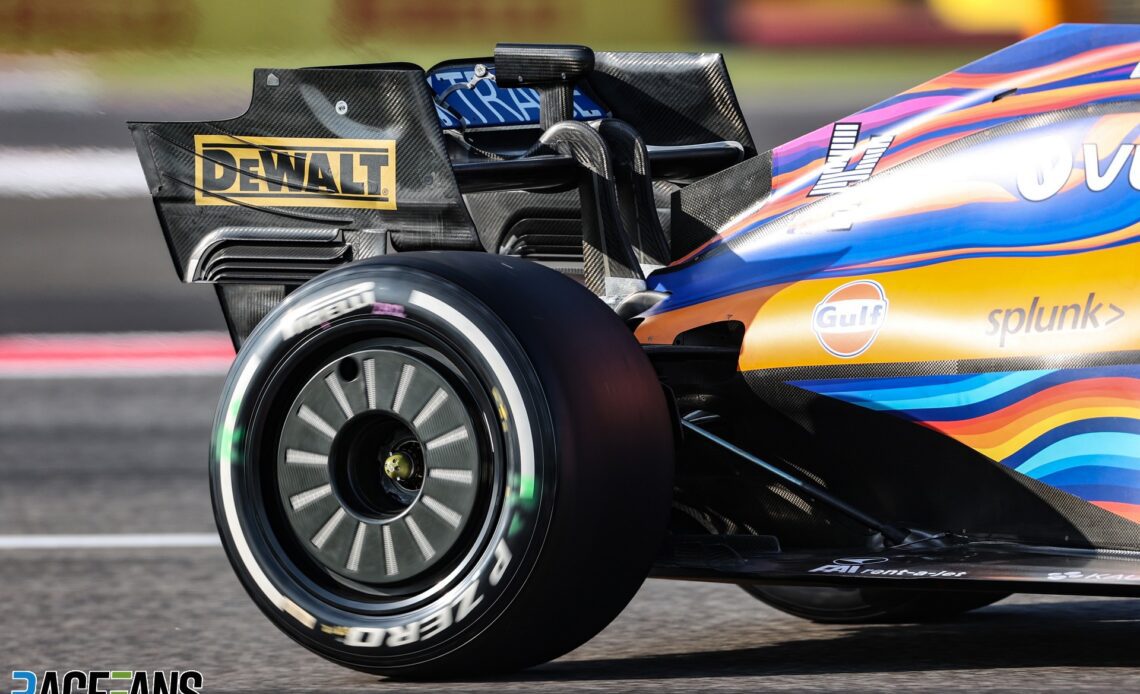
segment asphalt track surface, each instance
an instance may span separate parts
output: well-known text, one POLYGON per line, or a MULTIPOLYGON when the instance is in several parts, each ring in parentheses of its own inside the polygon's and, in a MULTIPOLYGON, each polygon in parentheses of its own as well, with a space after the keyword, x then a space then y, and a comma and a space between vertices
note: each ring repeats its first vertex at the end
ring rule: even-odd
MULTIPOLYGON (((187 376, 158 375, 126 378, 62 377, 0 380, 0 691, 6 691, 8 670, 197 669, 204 674, 207 692, 524 691, 539 689, 596 691, 986 689, 1025 690, 1095 689, 1125 691, 1140 689, 1140 600, 1016 596, 955 622, 932 625, 844 627, 814 625, 767 609, 731 585, 649 581, 625 612, 600 636, 556 662, 504 680, 411 685, 389 682, 330 665, 293 644, 266 621, 243 592, 219 547, 208 543, 214 531, 204 460, 221 375, 187 376), (203 547, 13 549, 20 539, 76 534, 122 537, 142 533, 203 547)), ((180 285, 174 276, 148 200, 142 198, 33 200, 0 198, 0 333, 223 329, 210 288, 180 285)), ((19 138, 0 137, 0 144, 121 146, 118 116, 74 122, 66 116, 20 114, 0 118, 19 138)), ((846 103, 801 113, 777 113, 757 138, 769 145, 855 109, 846 103)))
MULTIPOLYGON (((219 547, 174 548, 0 549, 0 655, 2 669, 197 669, 203 673, 208 691, 374 692, 379 691, 524 691, 532 689, 618 691, 764 690, 825 688, 852 691, 893 688, 1105 689, 1132 690, 1140 686, 1139 601, 1061 597, 1015 597, 956 622, 931 625, 844 627, 815 625, 768 610, 734 586, 650 580, 631 605, 602 635, 560 660, 508 679, 416 685, 389 682, 336 667, 292 644, 264 619, 241 589, 219 547)), ((0 380, 0 527, 6 535, 161 533, 209 533, 213 530, 204 460, 214 402, 221 388, 221 376, 0 380)))

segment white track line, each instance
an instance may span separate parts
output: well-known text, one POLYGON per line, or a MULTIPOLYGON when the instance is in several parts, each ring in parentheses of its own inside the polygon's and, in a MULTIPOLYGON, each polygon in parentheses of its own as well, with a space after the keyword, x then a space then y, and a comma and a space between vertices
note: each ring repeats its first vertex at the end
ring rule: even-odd
POLYGON ((137 154, 133 149, 117 148, 87 148, 67 149, 12 147, 0 147, 0 198, 118 198, 147 197, 149 192, 137 154))
POLYGON ((156 533, 152 534, 51 534, 29 535, 0 535, 0 550, 43 549, 124 549, 147 548, 195 548, 220 546, 220 537, 214 533, 156 533))

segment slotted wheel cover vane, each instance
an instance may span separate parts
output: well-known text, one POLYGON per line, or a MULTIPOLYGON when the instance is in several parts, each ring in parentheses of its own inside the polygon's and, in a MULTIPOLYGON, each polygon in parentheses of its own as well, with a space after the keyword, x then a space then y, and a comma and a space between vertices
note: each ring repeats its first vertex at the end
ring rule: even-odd
MULTIPOLYGON (((439 370, 443 368, 411 354, 393 349, 371 349, 350 354, 325 365, 311 377, 289 408, 278 445, 277 486, 284 512, 297 543, 326 569, 357 581, 383 585, 411 579, 428 570, 455 548, 473 514, 481 482, 477 428, 461 396, 439 370), (381 415, 390 417, 412 434, 421 456, 421 487, 406 493, 414 496, 405 508, 381 513, 357 507, 343 494, 337 493, 333 466, 348 464, 335 454, 359 426, 346 428, 347 423, 381 415)), ((359 475, 383 475, 387 450, 378 450, 373 469, 361 469, 359 475)))

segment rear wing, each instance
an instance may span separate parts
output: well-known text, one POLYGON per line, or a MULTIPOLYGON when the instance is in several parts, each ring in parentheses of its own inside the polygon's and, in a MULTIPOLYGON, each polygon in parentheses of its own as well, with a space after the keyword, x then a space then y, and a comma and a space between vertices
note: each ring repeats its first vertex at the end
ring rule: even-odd
POLYGON ((667 176, 679 182, 719 170, 756 152, 718 54, 597 53, 578 47, 589 60, 576 83, 563 72, 550 77, 574 88, 572 93, 520 73, 539 65, 555 47, 500 47, 497 56, 511 84, 495 82, 495 61, 450 61, 427 72, 410 63, 255 71, 251 105, 245 114, 227 121, 129 124, 174 264, 183 281, 215 283, 235 342, 239 344, 256 323, 293 288, 344 262, 399 251, 440 249, 496 252, 519 210, 538 208, 537 218, 582 216, 572 192, 581 184, 583 164, 567 146, 537 143, 553 121, 551 108, 566 108, 565 119, 583 121, 623 120, 641 134, 657 178, 667 176), (494 211, 487 219, 472 220, 472 209, 494 211), (531 191, 524 206, 517 196, 493 194, 531 191), (566 96, 564 104, 551 106, 554 91, 566 96))

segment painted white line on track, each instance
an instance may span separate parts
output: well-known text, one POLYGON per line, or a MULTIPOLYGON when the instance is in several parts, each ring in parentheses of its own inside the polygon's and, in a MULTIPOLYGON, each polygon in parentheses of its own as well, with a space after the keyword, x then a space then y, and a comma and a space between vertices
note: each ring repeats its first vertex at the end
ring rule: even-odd
POLYGON ((174 548, 200 548, 220 546, 220 537, 215 533, 155 533, 151 534, 52 534, 30 535, 0 535, 0 550, 53 549, 126 549, 149 548, 157 549, 174 548))
MULTIPOLYGON (((6 55, 0 66, 0 113, 38 112, 80 114, 89 116, 99 111, 100 82, 78 59, 68 56, 54 57, 13 55, 6 55)), ((5 15, 11 17, 10 11, 5 15)))
POLYGON ((0 147, 0 198, 127 198, 148 196, 149 192, 137 154, 134 150, 119 148, 80 148, 72 149, 52 148, 0 147))

